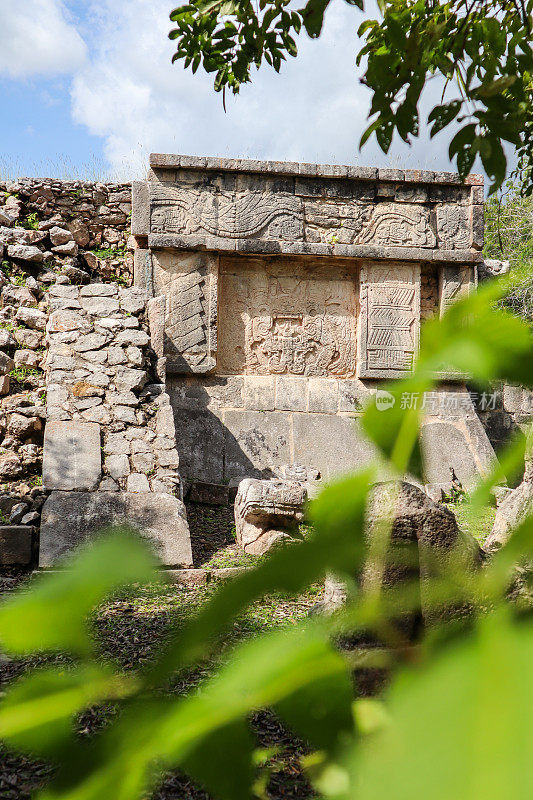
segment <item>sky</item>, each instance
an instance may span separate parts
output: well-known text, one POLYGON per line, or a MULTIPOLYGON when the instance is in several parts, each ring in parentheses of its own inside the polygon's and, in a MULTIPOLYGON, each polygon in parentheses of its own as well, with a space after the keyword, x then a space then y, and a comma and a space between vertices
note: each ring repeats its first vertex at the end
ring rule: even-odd
MULTIPOLYGON (((298 56, 284 65, 279 75, 267 67, 254 75, 252 84, 242 87, 240 96, 227 98, 227 114, 222 108, 222 96, 213 91, 213 77, 199 70, 194 76, 179 63, 171 65, 174 44, 168 39, 170 13, 176 0, 0 0, 0 178, 33 175, 98 179, 127 179, 144 175, 150 152, 156 152, 442 170, 450 169, 445 133, 430 141, 426 131, 410 148, 396 138, 388 155, 382 153, 373 139, 359 152, 358 143, 366 124, 370 94, 360 82, 361 71, 354 63, 360 44, 355 33, 364 16, 353 6, 334 0, 327 11, 324 31, 318 42, 301 35, 298 56)), ((378 12, 371 6, 365 15, 375 17, 378 12)))

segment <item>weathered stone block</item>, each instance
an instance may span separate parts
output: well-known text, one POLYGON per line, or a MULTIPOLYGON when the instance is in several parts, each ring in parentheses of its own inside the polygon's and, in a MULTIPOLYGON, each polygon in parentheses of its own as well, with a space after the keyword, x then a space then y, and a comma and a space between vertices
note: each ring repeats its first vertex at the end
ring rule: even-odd
MULTIPOLYGON (((267 416, 261 412, 228 410, 223 413, 225 442, 224 479, 248 476, 262 476, 263 472, 271 473, 279 464, 288 463, 292 460, 290 450, 291 426, 289 413, 269 412, 267 416)), ((180 442, 178 438, 178 449, 180 449, 180 442)))
POLYGON ((278 376, 276 380, 276 391, 275 408, 279 411, 307 411, 308 399, 308 380, 304 378, 296 378, 285 376, 278 376))
POLYGON ((32 560, 32 549, 34 530, 33 526, 21 525, 11 525, 9 526, 0 526, 0 566, 28 566, 32 560))
POLYGON ((153 296, 154 292, 152 257, 151 251, 146 249, 139 248, 134 251, 134 286, 142 289, 146 291, 147 297, 153 296))
POLYGON ((102 531, 112 526, 128 525, 136 530, 151 543, 156 554, 165 566, 186 566, 193 565, 189 531, 184 504, 180 500, 168 494, 120 492, 107 492, 53 492, 42 509, 39 565, 44 568, 55 566, 76 547, 89 540, 93 540, 102 531))
POLYGON ((132 184, 132 208, 131 231, 133 236, 147 236, 150 232, 150 204, 148 184, 144 181, 134 181, 132 184))
MULTIPOLYGON (((191 409, 175 408, 174 416, 178 433, 178 451, 180 459, 180 472, 184 479, 195 479, 215 483, 222 483, 224 479, 225 445, 225 430, 220 419, 212 413, 208 412, 204 409, 191 409)), ((238 473, 244 475, 246 471, 238 473)))
POLYGON ((275 406, 275 390, 276 380, 274 376, 245 376, 243 385, 244 403, 244 407, 248 410, 269 411, 273 411, 275 406))
POLYGON ((100 425, 93 423, 68 422, 60 421, 48 421, 45 431, 43 459, 43 488, 50 490, 91 490, 96 488, 101 478, 101 456, 100 425))
POLYGON ((422 450, 424 457, 424 476, 427 483, 436 484, 450 482, 452 469, 458 479, 466 490, 471 490, 490 467, 489 461, 495 463, 496 457, 480 422, 474 427, 476 440, 473 439, 466 425, 459 420, 450 421, 431 421, 422 426, 421 436, 422 450), (483 444, 483 461, 478 459, 483 444))
POLYGON ((332 414, 337 413, 339 398, 338 380, 319 378, 309 378, 309 393, 308 410, 311 412, 318 412, 332 414))
MULTIPOLYGON (((365 439, 356 422, 351 417, 313 414, 294 414, 292 419, 294 447, 294 462, 317 469, 325 481, 354 469, 360 469, 374 461, 376 454, 372 445, 365 439)), ((292 459, 288 458, 278 463, 286 463, 292 459)))

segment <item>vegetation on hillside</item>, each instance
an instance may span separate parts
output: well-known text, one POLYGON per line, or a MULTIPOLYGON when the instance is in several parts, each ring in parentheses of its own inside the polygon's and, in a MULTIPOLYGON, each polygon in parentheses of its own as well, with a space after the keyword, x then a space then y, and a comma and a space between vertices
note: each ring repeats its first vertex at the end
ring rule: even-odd
POLYGON ((486 201, 485 208, 485 243, 484 254, 488 258, 509 260, 511 271, 502 301, 502 305, 529 323, 533 323, 533 197, 522 195, 519 184, 509 181, 502 192, 486 201))

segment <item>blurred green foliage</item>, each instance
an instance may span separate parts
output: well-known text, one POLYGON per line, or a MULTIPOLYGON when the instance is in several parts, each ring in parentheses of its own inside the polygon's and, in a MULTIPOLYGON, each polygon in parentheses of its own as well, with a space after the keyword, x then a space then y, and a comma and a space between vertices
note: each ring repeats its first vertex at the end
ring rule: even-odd
MULTIPOLYGON (((398 402, 385 412, 370 404, 364 412, 363 425, 381 455, 374 467, 328 486, 309 508, 310 533, 303 543, 273 552, 256 567, 217 589, 193 619, 181 620, 168 632, 168 641, 151 663, 125 673, 103 657, 95 644, 89 622, 92 609, 114 591, 136 584, 164 580, 146 544, 126 531, 108 533, 73 556, 63 572, 39 575, 0 606, 0 644, 13 657, 42 651, 71 653, 71 668, 38 670, 13 683, 0 703, 0 737, 8 745, 58 763, 57 775, 39 797, 43 800, 142 800, 155 788, 167 771, 179 767, 222 800, 264 796, 265 782, 261 777, 262 754, 257 752, 247 724, 251 711, 270 707, 312 750, 303 763, 318 793, 327 798, 475 798, 530 797, 532 784, 529 674, 533 665, 531 607, 506 600, 518 564, 533 558, 533 519, 525 520, 506 546, 479 572, 465 572, 450 550, 445 569, 437 569, 425 581, 425 606, 441 620, 415 641, 405 637, 397 617, 421 610, 417 579, 382 590, 383 559, 391 525, 381 525, 369 540, 364 522, 370 486, 383 472, 396 477, 420 473, 418 411, 401 407, 401 393, 431 388, 434 374, 444 365, 469 374, 480 387, 497 378, 533 386, 533 344, 529 330, 518 318, 494 307, 506 284, 485 286, 453 306, 441 320, 432 320, 424 328, 419 362, 412 376, 386 387, 398 402), (269 630, 231 649, 222 665, 190 694, 177 697, 164 692, 172 679, 214 653, 238 617, 266 594, 296 595, 331 573, 347 583, 348 603, 331 616, 318 615, 282 630, 269 630), (393 677, 389 693, 383 699, 362 698, 351 674, 355 664, 386 667, 393 677), (87 742, 76 733, 76 719, 87 707, 110 702, 118 709, 98 736, 87 742), (337 643, 362 634, 374 636, 380 647, 338 648, 337 643), (354 579, 370 562, 377 577, 363 593, 354 579), (463 609, 463 615, 439 613, 451 607, 463 609)), ((492 486, 524 463, 524 441, 518 438, 502 455, 501 461, 464 503, 474 519, 487 506, 492 486)))

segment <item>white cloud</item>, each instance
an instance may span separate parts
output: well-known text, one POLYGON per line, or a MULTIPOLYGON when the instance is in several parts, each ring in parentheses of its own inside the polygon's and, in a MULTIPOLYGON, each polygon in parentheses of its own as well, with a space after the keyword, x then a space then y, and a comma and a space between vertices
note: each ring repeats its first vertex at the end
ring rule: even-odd
POLYGON ((130 0, 121 4, 117 15, 117 0, 93 0, 89 6, 91 24, 90 57, 74 78, 72 95, 74 121, 86 125, 90 132, 105 138, 105 151, 115 174, 127 176, 146 167, 149 151, 210 155, 448 169, 449 164, 444 146, 422 137, 411 149, 399 141, 386 157, 372 141, 359 154, 358 143, 366 124, 370 93, 360 83, 355 58, 358 47, 356 31, 362 15, 342 2, 331 6, 327 13, 325 29, 319 41, 300 36, 298 58, 288 60, 279 76, 266 67, 254 76, 253 84, 242 87, 239 97, 227 99, 228 114, 223 113, 221 97, 212 90, 212 76, 198 71, 195 76, 178 64, 169 63, 175 46, 166 38, 170 28, 168 0, 130 0))
POLYGON ((22 78, 34 76, 45 76, 72 72, 80 67, 86 55, 86 46, 75 26, 69 19, 62 0, 5 0, 1 0, 0 17, 0 74, 13 78, 22 78))

